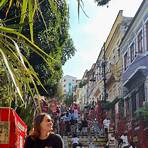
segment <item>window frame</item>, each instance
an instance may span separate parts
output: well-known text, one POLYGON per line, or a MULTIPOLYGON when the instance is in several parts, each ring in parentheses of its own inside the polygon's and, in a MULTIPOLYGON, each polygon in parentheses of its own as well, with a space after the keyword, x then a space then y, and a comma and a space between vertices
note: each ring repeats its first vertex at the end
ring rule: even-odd
POLYGON ((128 52, 126 52, 123 57, 124 61, 124 71, 126 71, 128 67, 128 52))
POLYGON ((143 33, 143 29, 142 28, 138 31, 137 36, 137 49, 138 53, 143 53, 144 47, 144 45, 143 40, 144 42, 143 33))
POLYGON ((130 62, 132 63, 134 61, 135 57, 135 42, 134 41, 130 44, 129 48, 130 56, 130 62), (131 47, 132 47, 132 48, 131 49, 131 47))

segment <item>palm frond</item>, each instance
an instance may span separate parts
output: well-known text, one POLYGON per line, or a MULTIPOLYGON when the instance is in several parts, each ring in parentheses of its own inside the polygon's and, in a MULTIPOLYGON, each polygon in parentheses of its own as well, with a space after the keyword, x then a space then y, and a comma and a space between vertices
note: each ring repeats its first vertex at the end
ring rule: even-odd
POLYGON ((22 26, 23 28, 22 24, 24 23, 24 20, 26 16, 27 8, 28 0, 23 0, 23 2, 21 10, 20 24, 20 31, 19 29, 20 33, 22 30, 22 26))
POLYGON ((18 93, 23 103, 24 103, 23 97, 18 85, 16 81, 15 75, 13 73, 12 69, 10 67, 7 57, 4 52, 2 48, 0 48, 0 51, 2 55, 5 65, 6 66, 9 73, 15 86, 18 93))
POLYGON ((0 5, 0 10, 4 5, 5 7, 5 3, 6 4, 8 0, 1 0, 0 5))

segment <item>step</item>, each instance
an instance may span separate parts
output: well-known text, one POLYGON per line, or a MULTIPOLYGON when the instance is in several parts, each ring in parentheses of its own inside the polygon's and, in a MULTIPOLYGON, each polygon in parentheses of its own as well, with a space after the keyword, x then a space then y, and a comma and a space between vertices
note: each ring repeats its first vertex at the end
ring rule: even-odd
MULTIPOLYGON (((91 140, 93 144, 97 147, 99 147, 99 148, 104 146, 105 145, 107 141, 105 137, 91 137, 91 140)), ((88 136, 79 136, 79 142, 82 143, 83 147, 86 147, 87 148, 90 141, 90 137, 88 136)), ((68 136, 67 139, 67 143, 69 147, 69 148, 72 147, 72 139, 71 141, 72 137, 73 136, 68 136)))

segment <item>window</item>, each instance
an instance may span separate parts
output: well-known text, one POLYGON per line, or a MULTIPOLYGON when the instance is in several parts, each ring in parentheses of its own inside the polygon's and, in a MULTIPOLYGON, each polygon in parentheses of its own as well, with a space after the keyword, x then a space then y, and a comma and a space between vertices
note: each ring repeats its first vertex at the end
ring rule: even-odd
POLYGON ((127 52, 124 56, 124 70, 128 69, 127 68, 128 62, 128 55, 127 52))
POLYGON ((144 100, 145 102, 145 95, 144 88, 144 84, 141 86, 140 86, 138 91, 139 95, 139 107, 142 107, 143 105, 144 100))
POLYGON ((146 23, 146 48, 148 52, 148 20, 146 23))
POLYGON ((118 57, 120 57, 120 48, 117 49, 118 57))
POLYGON ((130 102, 129 98, 126 98, 125 105, 125 109, 126 117, 129 117, 131 115, 130 112, 130 102))
POLYGON ((119 119, 122 119, 124 116, 124 106, 125 108, 124 104, 124 100, 123 99, 119 101, 119 119))
POLYGON ((132 62, 134 60, 135 54, 134 44, 133 42, 130 46, 130 61, 132 62))
POLYGON ((136 93, 134 91, 131 96, 131 99, 132 103, 131 101, 132 105, 132 117, 134 117, 134 114, 136 110, 136 93))
POLYGON ((142 34, 142 30, 141 30, 138 35, 138 53, 142 53, 143 51, 143 45, 142 40, 143 42, 142 34))

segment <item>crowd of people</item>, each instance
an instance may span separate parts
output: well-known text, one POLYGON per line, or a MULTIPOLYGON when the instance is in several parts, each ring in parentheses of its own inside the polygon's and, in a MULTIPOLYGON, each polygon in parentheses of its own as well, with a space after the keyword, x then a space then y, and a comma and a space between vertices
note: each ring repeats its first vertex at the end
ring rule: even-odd
POLYGON ((90 120, 87 118, 83 116, 81 116, 79 112, 75 110, 73 111, 74 110, 69 110, 65 112, 66 113, 61 114, 61 116, 57 118, 55 118, 55 127, 57 127, 58 125, 56 124, 59 124, 59 130, 60 129, 59 131, 60 135, 65 136, 63 135, 67 136, 75 134, 80 135, 84 135, 82 136, 88 135, 88 133, 95 136, 96 135, 97 137, 97 135, 101 136, 102 134, 102 137, 104 133, 104 129, 103 127, 99 127, 98 120, 97 122, 96 117, 94 120, 90 120))
POLYGON ((129 143, 128 137, 126 132, 124 133, 119 137, 117 137, 113 134, 112 134, 108 136, 108 140, 106 146, 106 148, 136 148, 135 144, 131 141, 129 143))
POLYGON ((93 148, 94 146, 93 140, 89 140, 92 138, 88 138, 94 136, 98 137, 99 136, 103 136, 107 138, 106 148, 135 148, 133 142, 129 142, 128 139, 126 132, 119 137, 117 137, 113 134, 109 134, 110 124, 111 124, 110 117, 109 119, 107 115, 102 122, 102 127, 101 125, 95 117, 94 120, 90 120, 89 116, 85 116, 81 114, 77 106, 72 107, 74 108, 70 108, 61 112, 61 110, 57 110, 56 115, 55 113, 50 115, 46 113, 42 113, 37 115, 34 120, 33 125, 33 127, 31 131, 27 137, 25 141, 25 145, 24 148, 52 147, 53 148, 64 148, 64 144, 62 138, 63 136, 67 136, 71 137, 71 141, 73 148, 76 148, 77 146, 82 147, 82 145, 80 141, 79 140, 79 136, 87 136, 89 142, 88 144, 90 148, 93 148))

